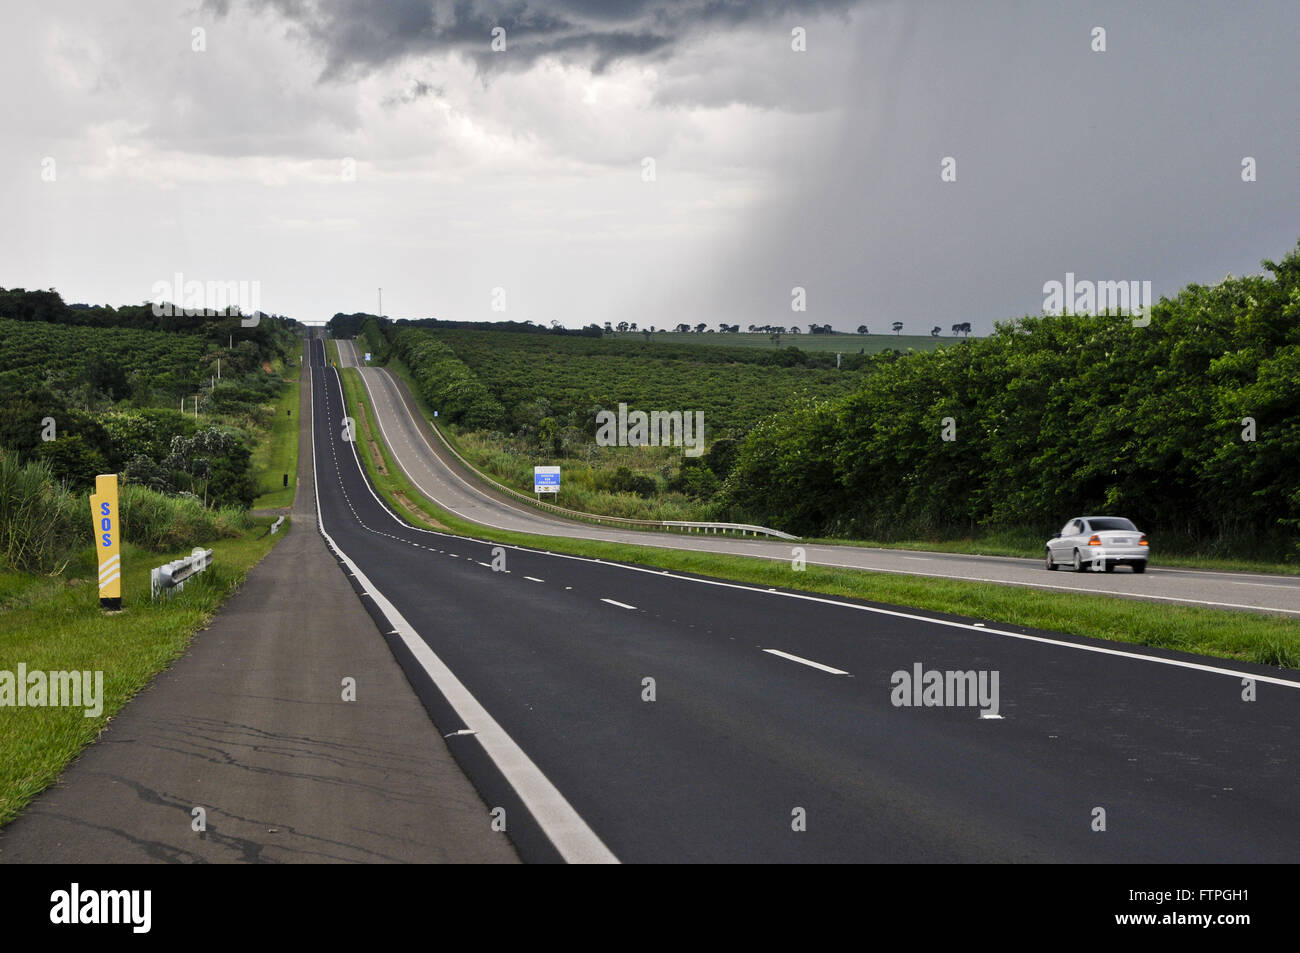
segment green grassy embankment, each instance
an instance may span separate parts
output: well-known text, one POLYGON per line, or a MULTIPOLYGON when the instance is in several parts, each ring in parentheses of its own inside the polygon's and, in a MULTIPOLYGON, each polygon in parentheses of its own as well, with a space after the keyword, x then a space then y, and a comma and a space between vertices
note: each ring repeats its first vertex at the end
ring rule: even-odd
POLYGON ((259 495, 254 502, 252 509, 291 507, 295 494, 297 469, 301 368, 286 368, 288 376, 276 402, 269 432, 259 443, 252 456, 252 465, 259 495), (289 477, 289 485, 285 488, 283 477, 287 473, 289 477))

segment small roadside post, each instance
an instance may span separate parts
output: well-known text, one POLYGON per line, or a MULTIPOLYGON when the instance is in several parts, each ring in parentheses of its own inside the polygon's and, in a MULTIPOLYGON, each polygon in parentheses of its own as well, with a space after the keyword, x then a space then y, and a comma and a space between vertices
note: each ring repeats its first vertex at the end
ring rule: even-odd
POLYGON ((116 474, 96 476, 95 493, 89 497, 94 525, 99 574, 99 598, 101 610, 109 611, 121 611, 121 558, 120 553, 121 533, 118 503, 118 479, 116 474))

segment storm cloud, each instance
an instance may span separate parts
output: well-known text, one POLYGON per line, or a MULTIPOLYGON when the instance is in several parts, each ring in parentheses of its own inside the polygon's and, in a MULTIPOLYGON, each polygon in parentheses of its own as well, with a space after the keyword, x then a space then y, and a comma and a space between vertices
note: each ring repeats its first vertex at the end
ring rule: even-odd
MULTIPOLYGON (((779 0, 610 0, 554 0, 550 2, 471 0, 386 0, 381 4, 364 0, 245 0, 251 7, 275 11, 324 58, 323 79, 347 79, 413 56, 454 52, 470 58, 484 72, 526 69, 542 57, 552 57, 601 72, 616 61, 669 56, 683 39, 707 31, 733 29, 797 15, 806 18, 852 7, 855 0, 807 0, 798 4, 779 0), (492 50, 493 30, 504 29, 504 51, 492 50)), ((221 15, 229 13, 233 0, 208 0, 208 10, 221 15)))

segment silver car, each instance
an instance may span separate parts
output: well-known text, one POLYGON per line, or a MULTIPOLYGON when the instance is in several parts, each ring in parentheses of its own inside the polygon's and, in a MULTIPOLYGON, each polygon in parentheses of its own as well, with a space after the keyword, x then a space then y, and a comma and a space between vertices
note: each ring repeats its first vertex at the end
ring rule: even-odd
POLYGON ((1045 561, 1047 570, 1054 570, 1063 565, 1072 567, 1076 572, 1091 570, 1110 572, 1118 565, 1128 565, 1137 573, 1145 573, 1149 552, 1148 539, 1129 520, 1121 517, 1091 516, 1073 519, 1046 543, 1045 561))

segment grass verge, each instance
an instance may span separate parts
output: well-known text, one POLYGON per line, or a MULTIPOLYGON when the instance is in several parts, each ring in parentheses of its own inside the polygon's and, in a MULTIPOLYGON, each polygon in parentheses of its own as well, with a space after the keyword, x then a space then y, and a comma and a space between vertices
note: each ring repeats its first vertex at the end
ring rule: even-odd
POLYGON ((292 505, 296 489, 299 423, 298 418, 301 381, 300 371, 298 376, 288 379, 277 399, 269 432, 258 444, 252 455, 252 465, 259 495, 255 500, 252 508, 257 509, 288 507, 292 505), (289 474, 289 486, 284 486, 283 474, 289 474))
POLYGON ((128 543, 122 546, 123 612, 111 615, 99 610, 96 558, 92 547, 85 547, 59 577, 13 572, 0 572, 0 671, 16 673, 20 662, 29 671, 103 671, 102 711, 96 717, 85 717, 85 707, 0 707, 0 827, 12 819, 30 800, 59 776, 69 762, 103 730, 109 720, 139 691, 184 653, 194 634, 210 620, 218 608, 282 536, 266 534, 271 519, 259 519, 240 536, 200 544, 214 549, 213 567, 193 579, 169 600, 150 603, 150 569, 189 552, 159 554, 128 543))
MULTIPOLYGON (((379 443, 387 474, 379 474, 369 453, 359 454, 374 487, 396 512, 415 525, 484 539, 749 583, 929 610, 1011 625, 1288 668, 1300 668, 1300 624, 1282 616, 1178 606, 1084 594, 1048 592, 1029 588, 808 566, 796 572, 789 563, 737 556, 525 534, 491 529, 458 518, 429 502, 413 488, 380 439, 379 443)), ((350 414, 358 417, 365 396, 358 372, 349 368, 341 373, 350 414)))
MULTIPOLYGON (((983 535, 944 540, 919 540, 883 541, 832 539, 808 539, 803 542, 858 547, 976 555, 988 555, 1042 559, 1047 535, 1014 531, 992 531, 983 535)), ((1281 575, 1300 575, 1300 564, 1165 552, 1160 549, 1158 537, 1154 545, 1157 557, 1152 564, 1165 567, 1237 572, 1265 573, 1281 575)))

